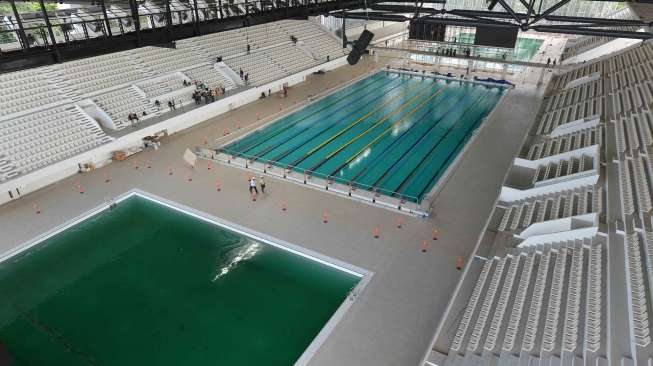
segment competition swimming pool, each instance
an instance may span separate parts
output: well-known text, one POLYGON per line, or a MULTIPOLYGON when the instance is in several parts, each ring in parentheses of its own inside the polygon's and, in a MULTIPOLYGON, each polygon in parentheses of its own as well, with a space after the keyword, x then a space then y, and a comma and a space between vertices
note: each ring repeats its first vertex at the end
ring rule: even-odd
POLYGON ((11 365, 79 366, 84 365, 248 365, 267 364, 281 365, 304 364, 324 339, 368 278, 365 271, 292 245, 194 211, 188 208, 180 208, 162 199, 140 193, 128 195, 114 205, 105 205, 44 236, 24 245, 21 251, 2 256, 0 270, 0 356, 12 359, 11 365))
POLYGON ((288 169, 408 201, 418 202, 428 193, 454 160, 472 135, 503 95, 504 87, 390 72, 377 72, 371 76, 354 83, 223 147, 219 150, 234 157, 240 157, 288 169))

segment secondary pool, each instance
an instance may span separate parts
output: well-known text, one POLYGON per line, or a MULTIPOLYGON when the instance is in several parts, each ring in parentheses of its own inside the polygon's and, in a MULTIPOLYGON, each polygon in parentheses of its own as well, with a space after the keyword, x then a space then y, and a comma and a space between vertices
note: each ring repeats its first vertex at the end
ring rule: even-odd
POLYGON ((314 176, 414 202, 418 202, 428 193, 454 160, 470 137, 501 98, 504 88, 438 78, 414 76, 392 72, 378 72, 311 104, 221 148, 224 153, 270 164, 314 176))
POLYGON ((292 365, 311 347, 315 350, 315 337, 324 336, 324 325, 333 322, 334 313, 341 313, 350 291, 362 281, 361 273, 247 233, 185 212, 141 194, 131 194, 111 208, 99 209, 91 215, 0 263, 0 351, 14 359, 12 365, 74 366, 79 365, 171 365, 292 365))

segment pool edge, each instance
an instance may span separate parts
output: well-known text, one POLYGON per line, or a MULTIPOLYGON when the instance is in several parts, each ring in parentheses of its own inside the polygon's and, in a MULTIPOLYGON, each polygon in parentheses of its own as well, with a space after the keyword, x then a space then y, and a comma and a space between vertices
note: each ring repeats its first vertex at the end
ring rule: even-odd
POLYGON ((295 362, 294 366, 304 366, 308 363, 326 340, 369 282, 374 274, 373 272, 363 268, 297 245, 278 238, 273 237, 232 222, 195 209, 177 202, 172 201, 137 188, 133 188, 124 193, 113 198, 105 198, 105 202, 29 240, 6 251, 0 253, 0 263, 4 262, 19 254, 36 246, 53 236, 91 217, 108 209, 113 205, 135 196, 143 198, 203 221, 237 233, 252 239, 305 258, 357 277, 360 279, 354 288, 347 293, 346 297, 334 312, 295 362))

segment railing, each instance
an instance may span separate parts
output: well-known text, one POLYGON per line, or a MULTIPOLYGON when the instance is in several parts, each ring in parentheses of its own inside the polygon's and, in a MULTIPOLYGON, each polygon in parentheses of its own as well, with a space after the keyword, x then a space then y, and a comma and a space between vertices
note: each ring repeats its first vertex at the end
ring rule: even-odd
POLYGON ((227 159, 226 163, 231 164, 241 159, 244 163, 243 167, 247 169, 254 169, 253 164, 258 162, 264 166, 260 169, 266 174, 270 173, 276 168, 282 168, 282 173, 278 175, 284 178, 290 178, 294 172, 300 175, 294 179, 303 180, 303 184, 308 184, 311 179, 316 178, 321 179, 324 183, 325 190, 330 190, 344 192, 333 184, 338 184, 342 185, 346 194, 351 197, 362 197, 355 192, 360 189, 373 195, 368 199, 373 203, 381 203, 391 206, 395 206, 401 209, 406 207, 407 203, 409 202, 415 205, 414 213, 421 215, 428 215, 430 211, 431 201, 428 197, 417 197, 369 185, 359 182, 317 172, 306 169, 296 166, 266 159, 223 148, 212 150, 202 148, 195 150, 200 156, 207 159, 218 160, 216 154, 223 154, 227 159), (383 196, 399 200, 397 204, 383 200, 383 196))
POLYGON ((138 32, 151 32, 152 30, 188 24, 200 24, 209 21, 236 18, 261 14, 274 13, 288 9, 309 9, 339 3, 334 0, 300 0, 282 1, 260 0, 237 2, 226 0, 208 6, 195 8, 192 0, 187 7, 171 9, 169 13, 164 9, 158 6, 140 4, 137 18, 130 8, 122 9, 115 4, 107 4, 106 15, 99 6, 75 9, 48 11, 47 16, 53 34, 51 37, 44 15, 40 12, 20 14, 21 22, 16 21, 15 16, 8 15, 4 23, 0 24, 0 52, 38 47, 47 47, 53 44, 65 44, 74 41, 121 36, 138 32))
POLYGON ((342 178, 313 171, 289 164, 284 164, 277 161, 274 161, 232 150, 221 148, 219 151, 231 157, 231 161, 237 158, 241 158, 249 162, 261 162, 267 167, 272 167, 274 166, 282 168, 287 171, 294 171, 304 175, 305 180, 314 177, 325 180, 330 185, 337 183, 350 187, 351 192, 357 189, 362 189, 374 193, 377 197, 381 194, 391 197, 395 197, 403 202, 408 201, 416 203, 419 207, 421 200, 419 197, 408 195, 402 193, 381 188, 342 178))

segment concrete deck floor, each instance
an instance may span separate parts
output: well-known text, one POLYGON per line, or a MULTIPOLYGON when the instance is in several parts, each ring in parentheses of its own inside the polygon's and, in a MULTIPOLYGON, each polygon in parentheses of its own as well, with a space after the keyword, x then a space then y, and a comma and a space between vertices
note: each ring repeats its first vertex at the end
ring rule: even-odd
MULTIPOLYGON (((205 162, 192 170, 181 159, 185 149, 220 136, 225 127, 234 130, 238 120, 243 127, 266 122, 255 120, 259 112, 263 118, 278 111, 279 97, 267 98, 212 119, 194 128, 166 139, 158 151, 149 150, 92 172, 74 176, 0 207, 0 252, 7 250, 90 209, 110 197, 138 188, 370 270, 375 273, 371 281, 311 361, 310 365, 398 365, 417 365, 426 352, 435 330, 462 272, 455 270, 455 258, 461 255, 466 261, 471 254, 495 201, 505 174, 539 108, 539 90, 532 85, 520 85, 510 93, 485 123, 478 136, 436 199, 434 215, 426 219, 418 219, 271 178, 267 180, 267 192, 254 203, 249 198, 245 171, 221 165, 213 165, 209 171, 205 162), (420 252, 421 241, 426 239, 430 247, 427 253, 420 252), (430 240, 435 226, 440 230, 440 240, 430 240), (371 232, 376 225, 380 228, 380 238, 374 239, 371 232), (401 230, 394 226, 398 216, 404 220, 401 230), (329 213, 329 223, 321 222, 324 210, 329 213), (222 190, 216 191, 216 178, 221 180, 222 190), (287 202, 288 211, 281 211, 281 201, 287 202), (37 205, 43 211, 37 216, 33 205, 37 205), (78 182, 84 188, 84 195, 78 192, 78 182), (173 175, 168 174, 168 166, 172 167, 173 175)), ((290 88, 290 101, 300 101, 325 89, 380 67, 391 60, 382 58, 378 64, 367 57, 355 66, 346 66, 290 88)))

